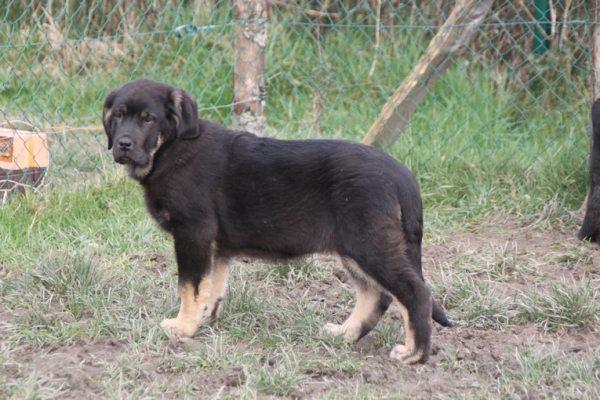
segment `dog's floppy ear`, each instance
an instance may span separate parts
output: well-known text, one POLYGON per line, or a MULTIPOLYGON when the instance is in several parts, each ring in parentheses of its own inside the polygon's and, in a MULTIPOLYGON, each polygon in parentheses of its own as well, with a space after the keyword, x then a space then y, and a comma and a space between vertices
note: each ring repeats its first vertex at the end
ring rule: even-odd
POLYGON ((108 150, 111 150, 113 143, 113 136, 114 132, 112 130, 112 106, 117 95, 118 88, 110 91, 107 96, 104 104, 103 111, 103 121, 104 129, 108 138, 108 150))
POLYGON ((196 100, 188 93, 181 89, 175 89, 170 93, 167 106, 167 110, 171 113, 175 121, 177 137, 181 139, 192 139, 198 137, 200 133, 198 125, 198 108, 196 100))

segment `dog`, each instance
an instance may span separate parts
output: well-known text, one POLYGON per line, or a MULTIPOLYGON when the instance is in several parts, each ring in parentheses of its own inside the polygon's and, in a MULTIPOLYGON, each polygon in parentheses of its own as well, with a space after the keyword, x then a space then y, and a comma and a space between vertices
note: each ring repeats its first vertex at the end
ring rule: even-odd
POLYGON ((235 256, 245 256, 278 260, 318 253, 337 254, 357 289, 356 305, 347 320, 341 325, 327 323, 323 331, 355 342, 371 331, 394 299, 401 308, 406 331, 406 340, 392 349, 390 356, 406 364, 423 363, 428 360, 431 344, 432 319, 444 326, 451 326, 444 312, 434 300, 424 281, 421 263, 421 246, 423 233, 422 202, 418 185, 413 175, 406 167, 376 148, 353 142, 337 140, 279 140, 228 129, 207 120, 199 119, 196 100, 187 92, 177 87, 147 79, 139 79, 112 90, 107 95, 103 110, 103 123, 114 160, 125 167, 129 176, 142 185, 148 211, 160 226, 173 236, 181 304, 177 318, 162 320, 161 327, 177 336, 192 337, 200 326, 218 317, 222 309, 228 281, 228 262, 235 256))
POLYGON ((588 240, 600 245, 600 100, 596 100, 593 105, 591 110, 592 130, 592 143, 590 169, 589 173, 590 187, 587 201, 587 205, 583 222, 581 227, 576 235, 579 240, 588 240))

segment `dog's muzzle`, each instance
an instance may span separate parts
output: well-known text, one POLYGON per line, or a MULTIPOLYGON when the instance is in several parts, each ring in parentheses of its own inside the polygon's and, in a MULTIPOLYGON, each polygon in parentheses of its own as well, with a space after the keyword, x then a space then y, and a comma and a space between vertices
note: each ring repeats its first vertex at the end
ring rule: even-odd
POLYGON ((120 138, 117 143, 119 150, 123 151, 124 152, 132 149, 133 143, 131 139, 129 138, 120 138))
POLYGON ((120 164, 138 166, 143 167, 147 165, 149 161, 149 157, 140 149, 135 146, 133 140, 128 137, 122 137, 116 140, 116 145, 113 149, 113 157, 115 161, 120 164))

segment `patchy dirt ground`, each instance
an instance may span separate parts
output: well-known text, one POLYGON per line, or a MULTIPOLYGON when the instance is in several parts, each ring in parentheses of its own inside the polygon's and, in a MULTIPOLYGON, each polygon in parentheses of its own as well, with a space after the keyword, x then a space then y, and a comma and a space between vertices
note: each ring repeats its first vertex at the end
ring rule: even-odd
MULTIPOLYGON (((350 348, 357 367, 341 367, 320 362, 295 363, 301 366, 293 389, 281 393, 247 389, 253 371, 233 357, 215 367, 211 362, 200 363, 197 358, 186 359, 186 354, 218 351, 218 345, 198 339, 157 339, 157 351, 148 351, 129 339, 118 339, 118 334, 40 346, 25 344, 14 345, 15 312, 0 304, 0 345, 2 365, 0 379, 6 383, 3 389, 8 396, 25 393, 31 397, 86 398, 192 397, 199 398, 277 397, 288 398, 513 398, 594 398, 600 393, 600 332, 597 322, 584 327, 567 327, 545 331, 542 323, 516 323, 512 321, 489 328, 480 328, 457 309, 448 308, 448 316, 458 324, 452 328, 434 327, 432 356, 425 366, 402 366, 388 358, 389 348, 381 345, 382 338, 374 331, 350 348), (144 389, 149 386, 156 388, 150 396, 144 389), (21 386, 18 390, 10 387, 11 383, 21 386), (181 364, 165 360, 179 360, 181 364)), ((438 298, 448 307, 444 285, 458 282, 469 277, 477 279, 486 276, 499 284, 494 288, 502 299, 514 299, 520 294, 546 288, 554 282, 591 282, 594 290, 600 290, 600 250, 590 245, 576 241, 570 231, 534 229, 507 220, 494 228, 428 239, 424 249, 426 276, 438 298)), ((328 321, 342 321, 350 311, 350 306, 340 304, 340 299, 349 288, 344 276, 329 258, 319 260, 328 271, 325 278, 292 286, 270 285, 265 295, 282 297, 284 308, 307 302, 319 305, 328 321)), ((269 350, 261 357, 262 368, 276 370, 285 357, 269 350)), ((327 358, 327 345, 300 349, 297 358, 310 357, 311 350, 327 358)), ((164 269, 165 257, 158 255, 152 258, 149 268, 158 274, 164 269)), ((388 323, 400 325, 401 313, 393 306, 387 315, 388 323)), ((241 340, 236 347, 243 350, 244 345, 259 355, 262 351, 257 343, 241 340)), ((277 332, 277 319, 270 321, 267 314, 265 325, 273 332, 277 332)))

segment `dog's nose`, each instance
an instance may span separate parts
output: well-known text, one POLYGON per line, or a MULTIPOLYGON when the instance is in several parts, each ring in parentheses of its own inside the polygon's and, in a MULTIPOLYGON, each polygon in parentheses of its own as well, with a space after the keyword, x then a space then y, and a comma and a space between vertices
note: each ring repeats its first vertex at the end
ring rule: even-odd
POLYGON ((118 140, 118 145, 120 150, 127 151, 125 150, 130 150, 132 146, 132 140, 128 138, 122 138, 118 140))

